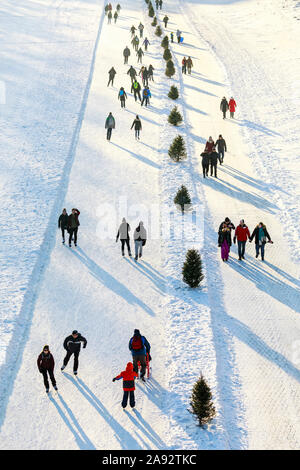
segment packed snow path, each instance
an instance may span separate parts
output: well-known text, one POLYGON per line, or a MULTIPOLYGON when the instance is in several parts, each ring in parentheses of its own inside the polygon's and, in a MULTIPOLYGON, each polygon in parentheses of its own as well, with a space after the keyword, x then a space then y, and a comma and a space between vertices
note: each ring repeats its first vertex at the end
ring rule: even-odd
MULTIPOLYGON (((156 240, 149 241, 145 248, 145 261, 136 266, 132 261, 121 259, 119 243, 113 247, 111 240, 101 240, 99 235, 105 204, 114 206, 120 196, 127 197, 128 206, 159 204, 160 139, 164 132, 160 127, 159 101, 154 99, 160 88, 159 84, 153 85, 153 107, 144 111, 129 97, 126 111, 121 111, 117 96, 119 87, 130 83, 122 62, 121 50, 129 41, 129 27, 143 19, 141 2, 138 11, 129 1, 122 5, 121 16, 116 26, 106 26, 106 19, 101 31, 88 100, 64 206, 70 208, 77 205, 81 211, 78 250, 62 247, 59 233, 41 285, 21 363, 17 367, 13 390, 1 421, 0 448, 73 449, 134 448, 215 448, 299 448, 299 371, 292 359, 294 342, 298 340, 300 329, 296 313, 299 309, 299 289, 298 272, 290 257, 279 220, 280 211, 268 187, 253 169, 241 130, 240 108, 235 122, 223 121, 219 112, 220 97, 231 93, 222 68, 199 33, 205 25, 191 25, 190 9, 184 17, 177 1, 169 0, 164 10, 171 19, 168 30, 179 28, 184 32, 185 44, 173 47, 179 65, 183 56, 191 55, 194 62, 193 75, 180 81, 189 139, 194 166, 191 174, 198 199, 205 201, 205 227, 203 256, 206 266, 210 326, 201 330, 207 305, 195 305, 199 324, 199 352, 206 342, 208 350, 214 347, 216 364, 206 364, 203 355, 171 362, 165 351, 171 347, 165 334, 164 279, 161 269, 163 255, 156 240), (191 368, 210 372, 210 384, 215 370, 217 381, 214 391, 220 405, 222 420, 217 423, 226 427, 227 440, 218 439, 218 431, 201 442, 204 431, 184 426, 186 410, 179 398, 183 390, 190 390, 193 380, 185 366, 191 361, 191 368), (137 325, 147 335, 155 352, 153 364, 155 375, 148 385, 137 385, 137 414, 124 415, 120 409, 121 383, 111 384, 111 378, 122 369, 128 358, 127 339, 137 325), (266 223, 275 244, 266 248, 266 263, 254 259, 254 246, 247 245, 246 260, 240 267, 234 251, 229 265, 220 264, 216 233, 219 223, 227 214, 236 223, 243 216, 251 229, 262 219, 266 223), (211 178, 203 182, 198 157, 208 136, 216 137, 220 132, 225 137, 229 150, 225 157, 225 165, 218 170, 219 180, 211 178), (55 357, 59 394, 47 399, 34 361, 44 342, 49 342, 55 357), (74 328, 79 329, 88 341, 87 349, 81 352, 78 380, 72 377, 70 363, 63 377, 59 370, 63 356, 62 340, 74 328), (105 142, 104 121, 110 109, 115 114, 117 125, 110 144, 105 142), (142 141, 137 144, 129 129, 135 113, 140 114, 143 122, 142 141), (106 89, 107 72, 112 64, 118 72, 113 89, 106 89), (177 408, 167 415, 169 399, 174 403, 177 399, 177 408), (171 389, 165 389, 170 371, 174 378, 171 389), (118 41, 111 41, 112 29, 118 29, 118 41), (118 75, 124 73, 124 83, 118 75), (170 429, 169 418, 174 426, 170 429)), ((181 336, 172 334, 174 351, 189 351, 181 336)), ((159 69, 155 51, 150 49, 152 64, 159 69)), ((178 298, 172 305, 174 313, 183 300, 178 298)), ((180 279, 181 260, 176 275, 180 279)), ((249 88, 258 84, 249 82, 249 88)))

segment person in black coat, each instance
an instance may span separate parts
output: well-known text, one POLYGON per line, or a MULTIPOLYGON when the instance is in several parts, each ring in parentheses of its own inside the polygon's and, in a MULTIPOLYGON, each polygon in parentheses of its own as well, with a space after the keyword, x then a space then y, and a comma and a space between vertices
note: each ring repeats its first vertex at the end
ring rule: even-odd
POLYGON ((230 239, 229 248, 232 244, 231 231, 236 229, 234 225, 228 217, 226 217, 224 221, 220 224, 219 228, 218 233, 222 230, 224 224, 229 228, 230 232, 230 239))
POLYGON ((207 175, 208 177, 209 163, 209 154, 206 152, 202 152, 204 153, 201 153, 202 159, 202 163, 203 175, 204 179, 207 175))
POLYGON ((215 146, 214 148, 213 146, 212 151, 209 155, 210 167, 210 176, 213 176, 213 171, 214 173, 214 177, 218 178, 217 177, 217 167, 218 159, 219 157, 217 152, 216 151, 215 146))
POLYGON ((273 244, 273 243, 265 225, 261 222, 255 227, 255 228, 252 234, 249 239, 249 242, 252 242, 253 238, 255 238, 256 258, 258 258, 259 254, 259 251, 261 251, 261 258, 264 262, 265 245, 268 239, 268 242, 273 244))
POLYGON ((223 135, 219 135, 219 137, 215 143, 218 151, 220 165, 223 163, 224 159, 224 152, 227 152, 227 149, 226 142, 222 136, 223 135))
POLYGON ((115 70, 113 66, 109 71, 108 74, 109 72, 109 79, 107 87, 108 86, 110 85, 111 82, 112 86, 113 86, 114 79, 117 72, 115 70))
POLYGON ((67 230, 68 226, 68 215, 66 209, 64 208, 61 215, 59 216, 58 223, 58 228, 60 228, 62 233, 62 242, 64 245, 65 241, 65 230, 67 230))
POLYGON ((47 394, 49 392, 49 388, 48 373, 54 389, 57 390, 56 381, 54 375, 54 368, 55 364, 53 356, 50 351, 48 345, 45 345, 42 352, 38 357, 37 362, 38 369, 39 371, 43 376, 45 388, 47 394))
POLYGON ((226 112, 228 111, 229 107, 228 101, 227 101, 226 97, 223 97, 220 104, 220 110, 222 111, 223 115, 223 119, 227 118, 226 117, 226 112))
POLYGON ((140 138, 140 131, 142 128, 141 120, 140 119, 138 115, 136 115, 136 117, 133 122, 131 128, 131 130, 134 126, 135 132, 135 138, 139 140, 140 138))
POLYGON ((62 372, 64 370, 69 361, 70 357, 74 354, 74 362, 73 369, 74 375, 77 375, 78 365, 78 359, 81 347, 81 342, 83 342, 83 348, 85 348, 87 344, 87 340, 76 330, 74 330, 71 335, 65 338, 63 345, 64 348, 67 352, 63 362, 63 366, 61 368, 62 372))

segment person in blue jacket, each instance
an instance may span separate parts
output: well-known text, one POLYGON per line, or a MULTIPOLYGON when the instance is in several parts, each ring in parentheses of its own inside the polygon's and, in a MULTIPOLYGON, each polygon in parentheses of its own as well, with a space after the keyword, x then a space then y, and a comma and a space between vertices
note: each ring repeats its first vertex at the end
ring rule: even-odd
POLYGON ((121 104, 121 108, 125 108, 125 100, 127 99, 127 95, 124 89, 124 87, 121 87, 119 92, 118 95, 118 99, 120 100, 121 104))
POLYGON ((144 102, 145 102, 145 106, 149 105, 150 104, 149 99, 151 98, 151 94, 150 90, 148 86, 146 86, 143 91, 142 96, 143 96, 141 104, 142 107, 144 102))
POLYGON ((145 337, 141 335, 139 330, 135 328, 133 337, 129 340, 129 350, 131 351, 133 359, 133 363, 134 371, 138 374, 138 361, 141 365, 141 372, 140 376, 143 381, 145 380, 144 378, 146 370, 146 358, 147 352, 149 355, 149 360, 151 360, 150 351, 151 346, 145 337))

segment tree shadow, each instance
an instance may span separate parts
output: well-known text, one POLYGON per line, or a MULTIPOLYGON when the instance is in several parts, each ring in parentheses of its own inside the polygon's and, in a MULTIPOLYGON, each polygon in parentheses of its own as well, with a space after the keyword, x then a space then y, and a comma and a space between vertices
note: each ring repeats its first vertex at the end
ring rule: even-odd
POLYGON ((95 450, 97 449, 85 433, 81 426, 79 424, 71 409, 68 406, 60 394, 58 394, 58 398, 71 419, 68 419, 63 410, 56 401, 53 396, 49 395, 49 399, 53 405, 54 405, 62 419, 75 437, 76 442, 81 450, 95 450))
POLYGON ((131 450, 136 449, 141 449, 141 447, 131 434, 127 431, 120 424, 108 411, 99 399, 90 389, 81 378, 74 379, 72 376, 67 373, 63 373, 65 377, 74 384, 79 391, 113 430, 116 434, 116 437, 122 448, 123 449, 131 450))
POLYGON ((77 247, 76 250, 72 250, 72 254, 80 260, 88 269, 91 275, 109 289, 117 295, 121 297, 130 304, 138 306, 151 316, 155 316, 155 314, 151 308, 147 306, 144 302, 133 294, 125 285, 121 283, 110 274, 98 265, 90 258, 86 254, 81 248, 77 247))

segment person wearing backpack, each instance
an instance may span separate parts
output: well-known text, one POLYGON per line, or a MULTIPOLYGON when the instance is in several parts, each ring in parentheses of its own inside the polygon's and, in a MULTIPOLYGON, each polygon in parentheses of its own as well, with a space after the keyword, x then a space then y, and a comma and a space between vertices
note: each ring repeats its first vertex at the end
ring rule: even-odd
POLYGON ((114 382, 117 380, 123 379, 123 397, 121 405, 124 409, 126 408, 128 401, 128 396, 130 400, 130 404, 131 408, 135 408, 135 398, 134 394, 135 388, 135 378, 139 377, 138 376, 138 373, 134 371, 132 362, 128 362, 126 368, 126 370, 121 372, 118 376, 115 377, 111 380, 114 382))
POLYGON ((140 95, 141 85, 137 81, 136 78, 132 84, 131 89, 131 90, 134 94, 135 101, 137 101, 137 97, 138 97, 141 103, 141 93, 140 95))
POLYGON ((146 370, 146 358, 147 352, 149 355, 149 360, 151 360, 150 351, 151 347, 149 342, 147 341, 146 337, 141 335, 139 330, 135 328, 133 337, 129 340, 129 350, 131 351, 133 360, 133 368, 136 373, 138 373, 138 361, 141 365, 141 371, 140 376, 143 381, 145 381, 144 377, 146 370))
POLYGON ((142 256, 143 246, 145 246, 147 238, 147 233, 145 229, 142 221, 141 221, 138 226, 135 230, 134 234, 135 248, 135 260, 137 261, 139 256, 140 259, 142 256))
POLYGON ((121 104, 121 108, 125 108, 125 100, 127 99, 127 95, 123 87, 121 87, 118 95, 118 99, 120 100, 121 104))
POLYGON ((105 129, 107 129, 107 140, 109 140, 110 142, 112 131, 113 128, 114 130, 115 126, 115 120, 111 112, 110 112, 106 120, 105 125, 105 129))
POLYGON ((141 105, 142 107, 145 101, 145 106, 149 105, 150 104, 149 100, 151 96, 151 93, 148 86, 146 86, 143 91, 143 98, 142 100, 141 105))
POLYGON ((140 131, 142 128, 141 120, 140 119, 138 115, 136 115, 136 118, 135 118, 131 127, 131 130, 134 126, 135 132, 135 138, 139 140, 140 140, 140 131))

